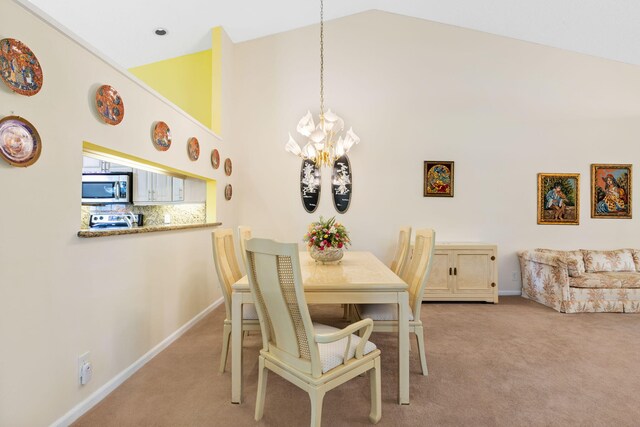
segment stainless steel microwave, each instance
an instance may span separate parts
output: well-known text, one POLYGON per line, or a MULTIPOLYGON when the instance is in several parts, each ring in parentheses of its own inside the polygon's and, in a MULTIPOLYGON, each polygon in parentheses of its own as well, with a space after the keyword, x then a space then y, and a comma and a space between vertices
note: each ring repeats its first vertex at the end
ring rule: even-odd
POLYGON ((132 174, 118 173, 113 174, 83 174, 82 179, 82 204, 115 204, 113 203, 123 204, 132 202, 132 193, 131 188, 132 174))

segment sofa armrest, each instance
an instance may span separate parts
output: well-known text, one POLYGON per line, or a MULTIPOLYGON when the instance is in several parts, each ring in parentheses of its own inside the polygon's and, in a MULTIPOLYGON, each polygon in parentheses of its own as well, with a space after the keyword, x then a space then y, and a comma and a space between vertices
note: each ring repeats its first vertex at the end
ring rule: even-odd
POLYGON ((547 266, 556 267, 563 269, 567 269, 567 265, 566 260, 562 257, 558 255, 551 253, 547 252, 529 251, 523 251, 518 253, 519 258, 520 257, 521 261, 530 262, 547 265, 547 266))
POLYGON ((534 251, 525 251, 518 254, 520 262, 522 277, 522 293, 524 297, 531 299, 553 308, 559 311, 564 311, 565 303, 570 299, 568 270, 566 261, 563 257, 550 253, 546 253, 534 251))

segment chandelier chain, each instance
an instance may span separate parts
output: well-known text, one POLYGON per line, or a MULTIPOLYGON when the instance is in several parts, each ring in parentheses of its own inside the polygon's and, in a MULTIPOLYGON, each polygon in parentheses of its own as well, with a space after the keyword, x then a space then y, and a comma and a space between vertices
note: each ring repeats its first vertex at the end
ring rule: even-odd
POLYGON ((323 28, 324 24, 323 17, 323 0, 321 0, 320 3, 320 66, 320 118, 322 122, 324 119, 324 83, 323 79, 324 65, 324 35, 323 28))

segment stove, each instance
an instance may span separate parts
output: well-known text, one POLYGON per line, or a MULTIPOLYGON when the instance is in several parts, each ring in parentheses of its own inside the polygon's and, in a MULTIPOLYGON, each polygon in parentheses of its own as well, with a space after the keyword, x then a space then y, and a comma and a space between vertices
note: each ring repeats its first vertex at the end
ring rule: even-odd
POLYGON ((130 228, 141 224, 137 224, 141 216, 131 213, 102 213, 98 214, 90 214, 89 228, 94 229, 113 229, 130 228))

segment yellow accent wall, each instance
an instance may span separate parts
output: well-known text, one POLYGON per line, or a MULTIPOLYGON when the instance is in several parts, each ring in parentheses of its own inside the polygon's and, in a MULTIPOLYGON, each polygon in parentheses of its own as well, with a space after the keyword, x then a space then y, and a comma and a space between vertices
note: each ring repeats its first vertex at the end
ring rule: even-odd
POLYGON ((211 70, 211 128, 217 135, 222 135, 221 131, 222 89, 222 27, 216 27, 212 29, 211 70))
MULTIPOLYGON (((133 68, 128 70, 133 74, 168 99, 215 132, 219 134, 219 123, 215 127, 212 122, 212 99, 213 91, 212 66, 214 62, 212 58, 212 49, 165 60, 133 68)), ((220 49, 213 49, 219 58, 220 49)), ((220 100, 218 98, 217 105, 219 109, 220 100)))

